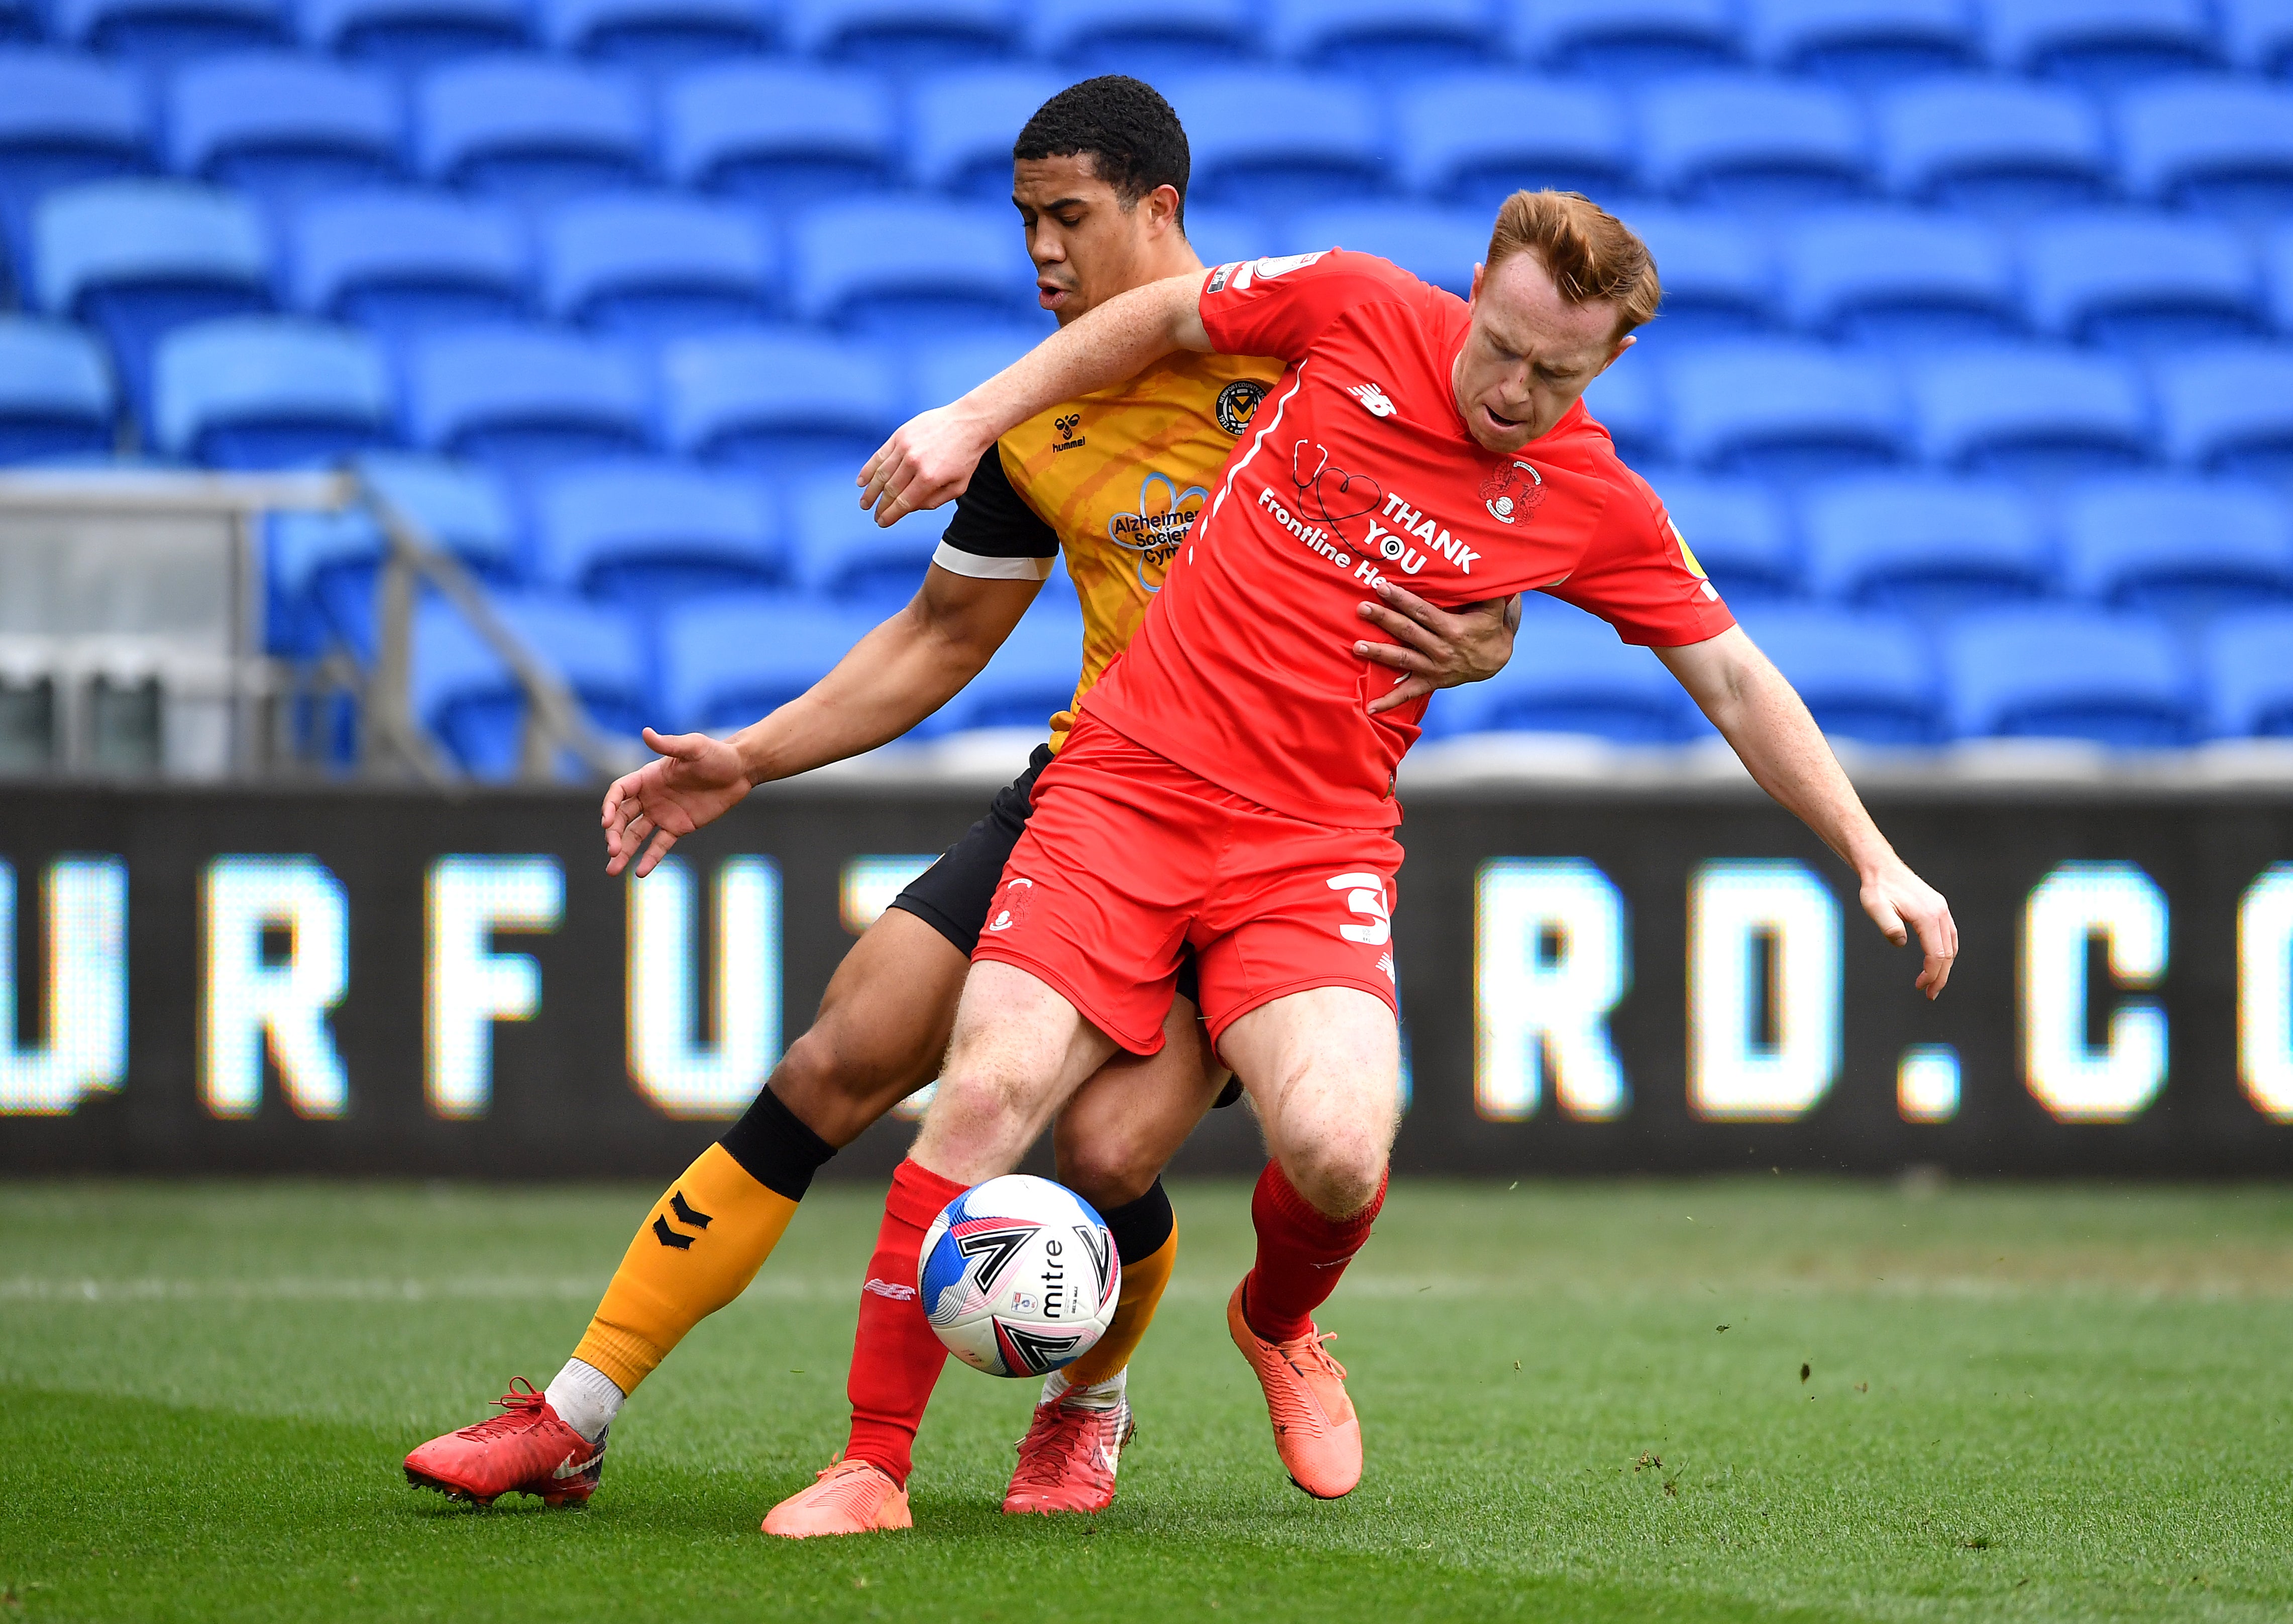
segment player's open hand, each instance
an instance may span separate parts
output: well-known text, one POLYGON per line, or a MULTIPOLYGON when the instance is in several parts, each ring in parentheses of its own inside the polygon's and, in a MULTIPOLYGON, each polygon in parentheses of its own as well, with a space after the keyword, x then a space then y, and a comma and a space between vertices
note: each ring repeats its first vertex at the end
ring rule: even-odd
POLYGON ((1915 932, 1924 955, 1922 969, 1915 985, 1931 999, 1938 997, 1947 982, 1958 951, 1957 932, 1945 899, 1897 859, 1863 882, 1860 900, 1866 911, 1892 942, 1902 947, 1915 932))
POLYGON ((647 727, 642 734, 645 744, 659 754, 657 759, 614 781, 604 797, 602 819, 609 854, 608 875, 619 876, 634 858, 639 878, 650 873, 683 836, 714 820, 746 796, 751 786, 733 744, 703 734, 662 735, 647 727))
POLYGON ((887 528, 912 513, 932 509, 962 494, 989 442, 952 405, 925 411, 905 424, 866 462, 858 477, 863 510, 872 510, 878 525, 887 528))
POLYGON ((1388 712, 1441 688, 1485 680, 1501 670, 1510 658, 1521 610, 1518 597, 1488 600, 1452 612, 1440 610, 1390 581, 1380 579, 1375 587, 1379 602, 1359 603, 1357 613, 1392 636, 1394 642, 1357 642, 1355 654, 1403 673, 1392 688, 1370 702, 1370 714, 1388 712))

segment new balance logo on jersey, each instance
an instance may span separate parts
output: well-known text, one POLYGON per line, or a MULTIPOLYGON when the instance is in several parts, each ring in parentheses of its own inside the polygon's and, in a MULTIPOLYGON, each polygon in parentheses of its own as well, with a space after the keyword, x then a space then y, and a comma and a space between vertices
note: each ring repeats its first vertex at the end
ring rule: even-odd
POLYGON ((1381 419, 1391 416, 1398 411, 1398 408, 1376 384, 1365 383, 1350 387, 1347 392, 1359 401, 1361 405, 1373 416, 1381 419))

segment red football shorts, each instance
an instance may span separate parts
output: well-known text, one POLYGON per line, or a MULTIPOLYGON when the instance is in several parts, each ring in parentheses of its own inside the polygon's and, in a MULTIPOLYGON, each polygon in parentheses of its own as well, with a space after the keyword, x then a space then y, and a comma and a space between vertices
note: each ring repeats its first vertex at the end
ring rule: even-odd
POLYGON ((1125 1050, 1144 1055, 1158 1052, 1182 951, 1191 945, 1196 957, 1201 1011, 1214 1046, 1235 1019, 1273 999, 1312 988, 1356 987, 1398 1008, 1390 923, 1401 849, 1389 830, 1332 828, 1279 814, 1215 786, 1133 742, 1086 714, 1033 788, 1032 815, 1006 866, 973 957, 1014 965, 1053 987, 1125 1050))

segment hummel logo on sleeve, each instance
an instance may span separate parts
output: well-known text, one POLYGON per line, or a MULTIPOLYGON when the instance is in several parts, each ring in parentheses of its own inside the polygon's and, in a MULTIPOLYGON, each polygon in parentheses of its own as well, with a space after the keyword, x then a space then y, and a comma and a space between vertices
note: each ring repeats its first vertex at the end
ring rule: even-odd
POLYGON ((1381 419, 1394 415, 1398 408, 1375 384, 1365 383, 1350 387, 1348 392, 1355 398, 1373 415, 1381 419))

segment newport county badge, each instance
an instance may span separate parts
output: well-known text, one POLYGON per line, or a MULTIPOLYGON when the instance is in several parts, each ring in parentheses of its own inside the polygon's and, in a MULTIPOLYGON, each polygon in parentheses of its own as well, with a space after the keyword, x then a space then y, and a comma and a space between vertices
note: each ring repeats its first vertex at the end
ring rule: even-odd
POLYGON ((1217 396, 1215 407, 1217 419, 1221 428, 1230 435, 1237 436, 1247 428, 1268 392, 1267 384, 1256 379, 1243 379, 1228 384, 1217 396))

